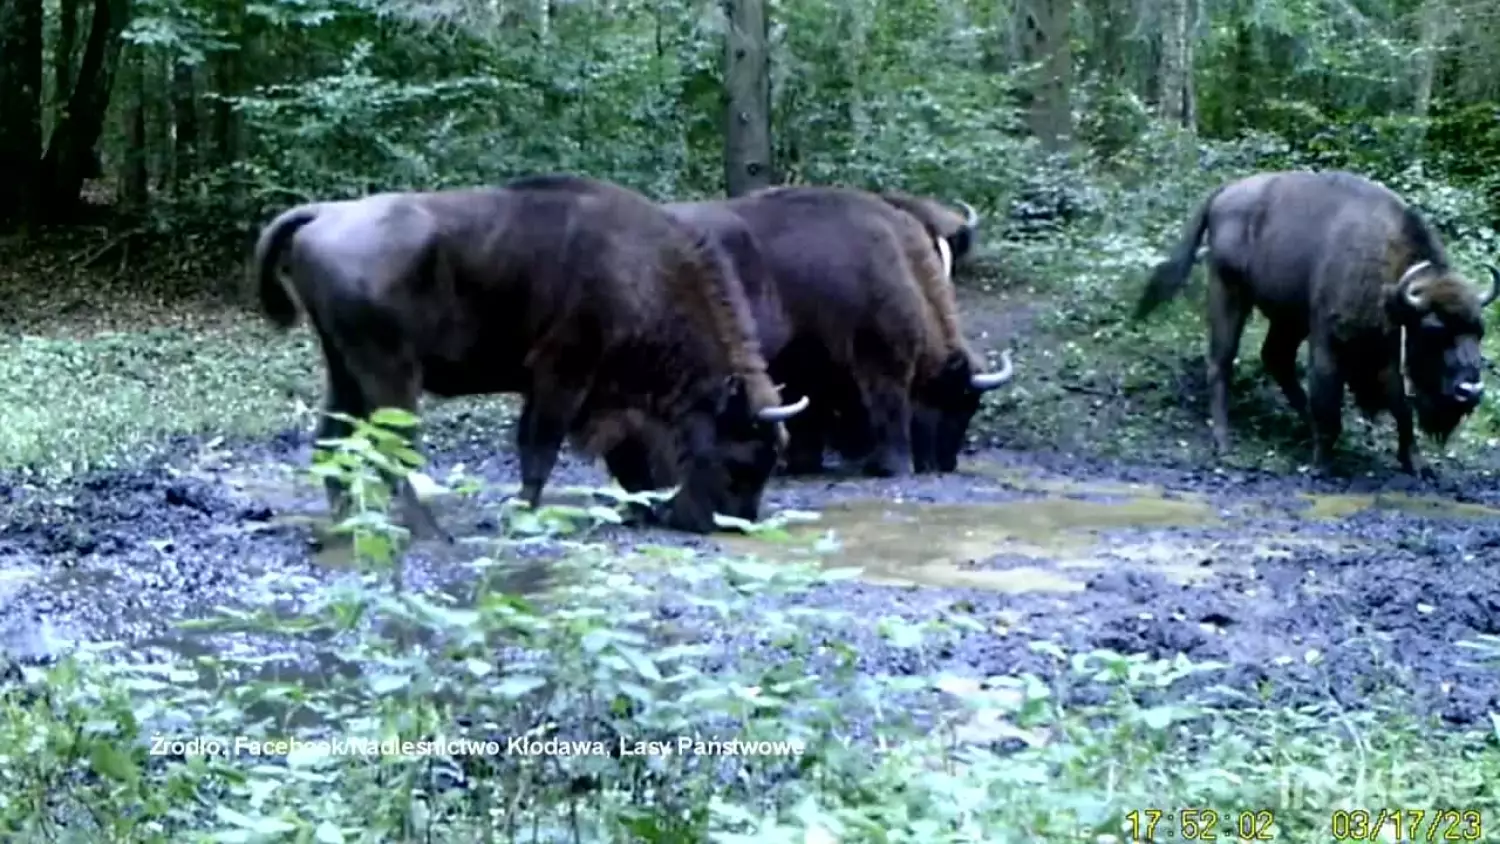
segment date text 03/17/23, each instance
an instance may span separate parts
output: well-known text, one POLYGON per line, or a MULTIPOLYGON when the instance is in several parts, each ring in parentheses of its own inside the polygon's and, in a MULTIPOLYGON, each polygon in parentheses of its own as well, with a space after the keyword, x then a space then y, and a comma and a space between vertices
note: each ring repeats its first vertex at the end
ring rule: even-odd
POLYGON ((1460 841, 1467 842, 1480 841, 1483 837, 1482 815, 1478 810, 1451 809, 1341 809, 1331 812, 1330 831, 1335 842, 1384 840, 1393 842, 1410 841, 1460 841))
MULTIPOLYGON (((1474 842, 1483 839, 1482 814, 1475 810, 1447 809, 1420 810, 1416 809, 1337 809, 1330 813, 1329 833, 1335 842, 1352 841, 1455 841, 1474 842)), ((1127 839, 1134 842, 1177 840, 1192 841, 1269 841, 1276 837, 1274 813, 1270 810, 1244 811, 1222 814, 1209 808, 1186 808, 1174 812, 1157 809, 1134 810, 1125 814, 1127 839)))
POLYGON ((1174 811, 1149 808, 1127 812, 1125 816, 1127 840, 1134 842, 1177 840, 1194 841, 1271 841, 1276 837, 1274 813, 1270 810, 1242 811, 1222 814, 1216 810, 1207 808, 1186 808, 1174 811))

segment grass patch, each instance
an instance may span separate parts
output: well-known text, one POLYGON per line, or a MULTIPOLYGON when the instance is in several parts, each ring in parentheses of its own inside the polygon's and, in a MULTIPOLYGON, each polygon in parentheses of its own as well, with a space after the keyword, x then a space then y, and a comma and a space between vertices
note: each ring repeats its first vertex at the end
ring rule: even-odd
POLYGON ((12 409, 0 431, 0 465, 64 475, 90 468, 110 466, 143 453, 149 445, 173 434, 267 435, 307 418, 296 406, 316 395, 321 378, 313 366, 317 355, 306 335, 283 338, 252 323, 247 313, 246 325, 227 324, 210 328, 162 327, 132 333, 104 332, 81 338, 19 337, 0 344, 0 399, 12 409))
MULTIPOLYGON (((88 310, 75 311, 70 319, 48 321, 32 328, 48 332, 0 338, 0 402, 11 409, 0 429, 0 469, 21 469, 46 478, 61 478, 83 471, 127 465, 149 456, 175 435, 261 438, 294 428, 312 431, 324 399, 323 362, 314 336, 303 326, 283 334, 264 324, 258 314, 228 305, 206 311, 190 306, 174 312, 148 304, 120 302, 109 311, 113 323, 141 326, 138 330, 99 329, 88 310)), ((443 401, 426 400, 424 417, 433 430, 432 443, 442 448, 448 423, 473 413, 500 429, 518 413, 514 397, 500 396, 443 401)))

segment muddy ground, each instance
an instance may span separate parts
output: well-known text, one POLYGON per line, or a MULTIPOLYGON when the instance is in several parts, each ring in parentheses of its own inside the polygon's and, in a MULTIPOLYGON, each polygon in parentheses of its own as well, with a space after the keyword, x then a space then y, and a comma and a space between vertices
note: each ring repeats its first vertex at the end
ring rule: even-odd
MULTIPOLYGON (((962 646, 925 655, 883 647, 869 622, 835 633, 862 651, 868 670, 902 673, 941 668, 976 675, 1053 670, 1027 643, 1049 637, 1070 651, 1098 648, 1228 662, 1228 685, 1281 702, 1338 701, 1356 707, 1372 689, 1407 682, 1421 706, 1456 724, 1473 724, 1500 707, 1500 679, 1456 644, 1476 633, 1499 633, 1500 483, 1455 477, 1414 493, 1407 479, 1331 481, 1107 463, 1062 455, 987 450, 970 455, 957 475, 881 481, 858 478, 776 482, 768 497, 772 509, 822 510, 822 522, 798 530, 834 533, 840 544, 828 563, 866 567, 866 579, 827 586, 806 600, 869 619, 895 613, 914 620, 960 614, 982 621, 985 633, 969 636, 962 646)), ((271 443, 212 446, 183 440, 172 459, 141 469, 92 475, 48 491, 5 485, 3 608, 11 651, 37 659, 77 639, 124 638, 142 647, 186 648, 170 622, 270 593, 292 601, 349 568, 335 553, 311 551, 309 525, 323 509, 319 490, 288 468, 306 465, 307 437, 291 433, 271 443)), ((494 535, 493 504, 517 482, 515 459, 477 447, 440 454, 438 466, 460 460, 498 487, 475 502, 458 502, 439 511, 461 537, 494 535)), ((414 580, 453 585, 473 577, 464 562, 479 554, 471 544, 454 549, 423 543, 412 550, 414 580)), ((713 546, 776 557, 793 551, 749 537, 696 538, 611 527, 611 542, 713 546)), ((596 467, 567 459, 553 484, 602 485, 607 480, 596 467)), ((662 616, 691 620, 685 601, 662 599, 662 616)))
MULTIPOLYGON (((1214 679, 1254 700, 1294 703, 1334 700, 1358 708, 1374 691, 1397 684, 1414 692, 1413 705, 1457 725, 1477 725, 1500 706, 1500 676, 1458 644, 1476 634, 1500 634, 1500 480, 1484 466, 1444 466, 1438 481, 1420 482, 1393 472, 1388 430, 1382 427, 1373 470, 1342 481, 1237 470, 1110 461, 1045 449, 1022 452, 992 446, 1014 438, 990 430, 956 475, 885 480, 844 477, 773 481, 767 509, 819 510, 822 520, 797 530, 810 538, 831 531, 838 547, 824 556, 829 565, 864 567, 864 579, 823 587, 806 602, 851 611, 858 622, 824 634, 855 646, 869 671, 904 673, 940 669, 981 676, 1028 670, 1051 676, 1056 666, 1028 646, 1033 639, 1049 638, 1071 652, 1098 648, 1228 662, 1228 672, 1214 679), (911 619, 969 616, 984 628, 958 645, 922 652, 883 646, 873 620, 892 613, 911 619)), ((193 650, 203 645, 172 631, 173 621, 273 597, 291 604, 351 568, 338 552, 312 550, 310 526, 324 511, 321 491, 304 478, 311 437, 293 430, 269 441, 226 443, 182 437, 139 468, 94 474, 42 489, 0 475, 0 609, 6 650, 23 659, 43 659, 82 639, 124 638, 140 649, 193 650)), ((463 541, 455 548, 420 543, 412 549, 410 581, 459 588, 475 576, 468 564, 495 532, 494 505, 518 483, 507 432, 473 417, 429 434, 437 476, 459 462, 494 486, 477 500, 444 505, 440 517, 463 541)), ((618 545, 677 544, 782 558, 805 552, 738 535, 703 538, 613 527, 602 535, 618 545)), ((1010 307, 1007 318, 970 318, 971 331, 988 346, 1026 329, 1025 311, 1010 307)), ((550 487, 605 485, 601 468, 565 456, 550 487)), ((696 615, 677 590, 661 590, 660 616, 691 626, 696 615)), ((531 590, 545 577, 544 561, 519 566, 511 587, 531 590)), ((753 629, 712 633, 758 648, 753 629)))

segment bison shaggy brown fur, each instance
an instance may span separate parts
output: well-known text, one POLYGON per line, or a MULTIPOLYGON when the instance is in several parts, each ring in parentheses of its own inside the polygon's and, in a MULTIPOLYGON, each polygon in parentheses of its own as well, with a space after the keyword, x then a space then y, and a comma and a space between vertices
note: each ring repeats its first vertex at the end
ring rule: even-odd
MULTIPOLYGON (((528 177, 500 187, 417 193, 384 193, 350 201, 307 204, 286 211, 262 230, 251 272, 267 318, 289 329, 303 312, 320 338, 328 376, 327 410, 360 417, 385 406, 414 410, 422 391, 442 397, 508 392, 525 395, 517 430, 523 499, 536 507, 564 439, 571 433, 576 444, 607 448, 609 419, 628 412, 654 421, 670 444, 673 467, 682 487, 662 514, 668 526, 704 534, 714 528, 714 511, 753 516, 786 434, 781 423, 808 405, 782 406, 766 371, 745 296, 714 246, 637 193, 607 182, 566 175, 528 177)), ((340 437, 348 429, 330 415, 320 424, 319 437, 340 437)), ((432 526, 431 515, 404 483, 401 496, 432 526)), ((339 508, 337 484, 329 486, 330 503, 339 508)))
POLYGON ((909 471, 951 471, 982 393, 1008 381, 1013 373, 1008 353, 1001 373, 984 373, 982 362, 964 340, 950 282, 951 248, 945 236, 935 240, 922 220, 873 193, 838 187, 790 186, 771 188, 730 200, 668 205, 671 212, 713 235, 738 267, 746 285, 770 289, 755 307, 761 342, 775 379, 784 382, 788 395, 818 395, 817 407, 790 423, 789 470, 800 473, 820 470, 825 439, 833 432, 846 453, 864 456, 864 472, 881 477, 909 471))
POLYGON ((1247 317, 1257 308, 1270 322, 1260 355, 1264 366, 1296 411, 1310 418, 1314 436, 1314 465, 1325 472, 1342 429, 1342 405, 1346 385, 1367 417, 1389 410, 1397 423, 1399 464, 1413 474, 1422 468, 1415 452, 1412 409, 1423 432, 1442 442, 1477 407, 1482 394, 1480 342, 1484 333, 1483 311, 1500 293, 1500 270, 1488 266, 1493 286, 1483 298, 1451 265, 1438 235, 1415 209, 1383 185, 1347 172, 1275 172, 1259 174, 1220 187, 1200 205, 1168 260, 1155 269, 1136 310, 1139 320, 1184 288, 1205 232, 1210 256, 1208 381, 1215 444, 1221 453, 1228 450, 1228 383, 1247 317), (1310 398, 1296 376, 1296 355, 1303 341, 1310 341, 1310 398))

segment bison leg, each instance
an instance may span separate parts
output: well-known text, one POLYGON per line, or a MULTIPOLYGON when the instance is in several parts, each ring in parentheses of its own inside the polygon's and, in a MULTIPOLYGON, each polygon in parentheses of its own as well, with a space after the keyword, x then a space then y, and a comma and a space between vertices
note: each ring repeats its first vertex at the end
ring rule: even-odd
POLYGON ((824 368, 801 357, 796 357, 797 367, 782 362, 772 369, 771 374, 774 380, 784 382, 780 392, 784 400, 795 400, 804 395, 816 394, 820 396, 809 408, 784 422, 789 437, 783 457, 786 473, 790 475, 808 475, 821 473, 824 468, 824 456, 829 434, 836 423, 835 416, 837 397, 831 394, 838 381, 828 377, 824 368))
POLYGON ((1227 282, 1220 272, 1214 272, 1210 280, 1208 300, 1210 325, 1210 346, 1207 364, 1207 379, 1209 388, 1213 433, 1217 450, 1222 454, 1229 451, 1228 389, 1245 324, 1250 312, 1250 303, 1242 286, 1227 282))
POLYGON ((829 446, 838 454, 845 463, 852 464, 867 456, 873 447, 868 417, 861 405, 856 402, 838 413, 830 414, 828 426, 825 430, 829 446))
POLYGON ((532 379, 536 386, 526 398, 517 428, 517 445, 520 456, 522 484, 519 497, 533 508, 540 506, 541 492, 555 466, 564 439, 586 395, 586 389, 561 386, 565 383, 553 373, 539 373, 532 379))
POLYGON ((1301 324, 1293 321, 1272 321, 1261 349, 1261 358, 1265 370, 1280 388, 1288 402, 1297 413, 1305 418, 1308 412, 1308 397, 1296 374, 1296 353, 1308 334, 1301 324))
POLYGON ((1383 390, 1397 429, 1398 441, 1397 458, 1402 470, 1410 474, 1431 477, 1434 472, 1417 453, 1412 408, 1406 394, 1404 379, 1395 366, 1387 366, 1380 375, 1383 390))
POLYGON ((604 454, 604 460, 607 470, 619 483, 625 491, 635 493, 659 488, 654 479, 650 449, 644 441, 636 437, 628 437, 604 454))
POLYGON ((1320 473, 1330 472, 1333 450, 1342 432, 1342 415, 1345 384, 1338 367, 1333 350, 1324 344, 1315 342, 1310 349, 1310 413, 1314 438, 1313 461, 1315 469, 1320 473))
MULTIPOLYGON (((672 486, 654 475, 651 447, 642 437, 628 436, 604 454, 604 460, 607 470, 626 492, 637 493, 672 486)), ((650 508, 631 502, 626 508, 626 520, 633 523, 648 523, 653 515, 650 508)))
POLYGON ((910 434, 914 471, 919 474, 931 473, 940 471, 938 455, 938 432, 940 424, 940 412, 932 408, 918 405, 913 408, 910 434))
POLYGON ((788 433, 788 444, 785 454, 786 472, 790 475, 805 475, 822 473, 824 466, 825 439, 828 428, 833 422, 832 417, 817 404, 784 423, 788 433))
MULTIPOLYGON (((417 414, 420 391, 420 377, 418 369, 408 356, 398 355, 362 370, 361 391, 370 413, 381 408, 393 408, 417 414)), ((387 480, 395 491, 406 521, 418 536, 453 543, 454 537, 442 528, 430 506, 420 500, 409 480, 386 474, 387 480)), ((413 450, 421 450, 421 430, 418 425, 402 431, 413 450)))
POLYGON ((873 438, 873 449, 864 462, 863 473, 873 477, 894 477, 908 474, 913 464, 910 436, 912 411, 907 387, 898 382, 868 382, 864 385, 869 418, 869 429, 873 438))
MULTIPOLYGON (((352 432, 352 424, 341 419, 335 418, 334 414, 341 414, 360 419, 370 412, 364 401, 360 386, 350 371, 341 353, 336 351, 336 346, 325 336, 321 336, 327 375, 326 394, 323 413, 315 432, 316 440, 342 439, 352 432)), ((349 502, 345 485, 335 477, 327 477, 323 480, 331 518, 336 523, 341 522, 348 514, 349 502)))

